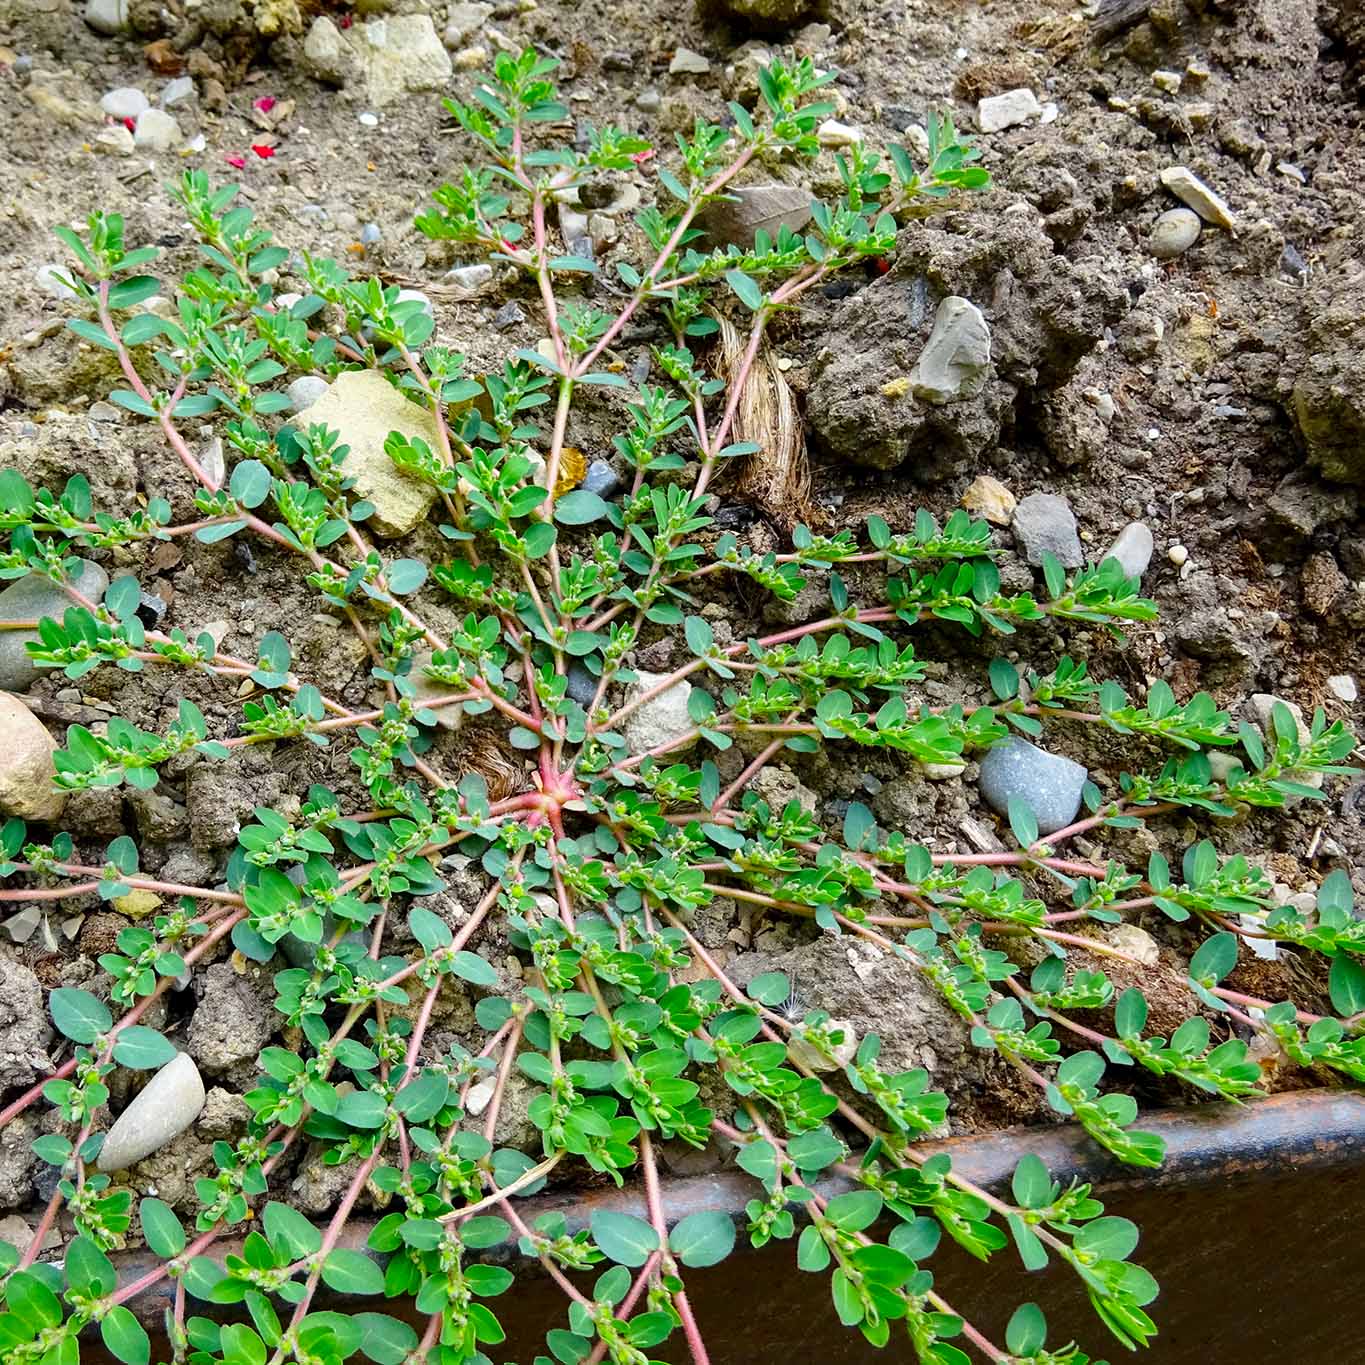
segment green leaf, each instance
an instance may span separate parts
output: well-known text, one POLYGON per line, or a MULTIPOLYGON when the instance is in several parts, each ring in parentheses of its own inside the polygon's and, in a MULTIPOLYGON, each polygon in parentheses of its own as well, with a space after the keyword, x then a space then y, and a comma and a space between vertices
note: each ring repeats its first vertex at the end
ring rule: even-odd
POLYGON ((270 493, 272 485, 271 471, 260 461, 251 459, 238 463, 232 471, 229 488, 232 497, 244 507, 254 508, 261 504, 270 493))
POLYGON ((791 981, 785 972, 773 971, 757 975, 746 988, 747 994, 753 999, 764 1005, 775 1006, 783 1003, 791 996, 791 981))
POLYGON ((144 1238, 150 1251, 164 1260, 180 1255, 186 1247, 186 1235, 178 1218, 169 1205, 158 1198, 146 1197, 139 1203, 139 1215, 144 1238))
POLYGON ((858 1232, 872 1225, 881 1213, 884 1198, 875 1190, 857 1190, 836 1196, 829 1201, 826 1212, 828 1218, 845 1232, 858 1232))
POLYGON ((576 489, 556 501, 554 508, 554 520, 563 525, 583 525, 599 520, 607 515, 610 506, 597 494, 584 489, 576 489))
POLYGON ((1054 1184, 1045 1163, 1035 1153, 1026 1153, 1019 1161, 1012 1178, 1012 1193, 1019 1206, 1030 1209, 1044 1207, 1052 1201, 1054 1184))
POLYGON ((173 1059, 178 1054, 175 1046, 153 1029, 138 1025, 131 1025, 120 1030, 113 1051, 113 1059, 120 1064, 129 1068, 143 1070, 159 1068, 173 1059))
POLYGON ((388 565, 386 575, 389 591, 396 595, 405 595, 417 590, 425 583, 428 573, 427 565, 421 560, 408 558, 394 561, 388 565))
POLYGON ((88 1237, 78 1236, 66 1250, 64 1267, 66 1272, 68 1284, 79 1293, 88 1297, 100 1297, 113 1291, 117 1282, 117 1275, 111 1261, 88 1237))
POLYGON ((756 281, 739 269, 732 269, 726 273, 725 278, 733 292, 750 311, 756 311, 763 306, 764 298, 763 291, 756 281))
POLYGON ((1039 833, 1037 817, 1030 803, 1022 797, 1012 796, 1008 802, 1008 816, 1012 832, 1022 848, 1028 849, 1037 841, 1039 833))
POLYGON ((713 1265, 725 1259, 734 1247, 736 1236, 735 1226, 729 1215, 720 1211, 704 1211, 685 1216, 673 1230, 669 1238, 669 1247, 687 1267, 697 1268, 713 1265))
POLYGON ((359 1351, 378 1365, 401 1365, 418 1344, 418 1334, 410 1325, 387 1315, 378 1313, 358 1313, 351 1320, 361 1333, 359 1351))
POLYGON ((1148 1015, 1148 1005, 1141 991, 1136 987, 1128 987, 1119 998, 1115 1010, 1115 1028, 1119 1037, 1125 1039, 1134 1039, 1139 1038, 1146 1024, 1148 1015))
POLYGON ((285 1204, 273 1201, 266 1204, 262 1219, 265 1235, 272 1246, 278 1245, 293 1261, 312 1255, 321 1249, 323 1240, 322 1233, 300 1212, 285 1204))
POLYGON ((1365 1009, 1365 968, 1342 952, 1332 960, 1329 978, 1330 995, 1333 1007, 1342 1016, 1354 1015, 1365 1009))
POLYGON ((322 1266, 322 1280, 331 1288, 339 1292, 364 1295, 382 1294, 384 1287, 384 1273, 377 1264, 361 1252, 343 1249, 330 1252, 322 1266))
POLYGON ((1011 1317, 1006 1329, 1006 1346, 1013 1355, 1026 1357, 1037 1354, 1046 1342, 1046 1319, 1041 1309, 1034 1303, 1025 1303, 1020 1306, 1011 1317))
POLYGON ((111 583, 104 594, 104 604, 113 615, 121 622, 126 621, 134 615, 141 601, 141 591, 136 577, 129 574, 120 576, 111 583))
POLYGON ((160 289, 160 283, 154 276, 134 276, 112 285, 107 296, 110 309, 122 309, 132 307, 156 295, 160 289))
POLYGON ((1237 961, 1238 949, 1236 936, 1229 932, 1220 932, 1211 936, 1195 953, 1189 962, 1189 976, 1197 982, 1220 981, 1232 971, 1237 961))
POLYGON ((451 961, 452 968, 455 974, 474 985, 485 987, 492 987, 498 984, 498 972, 484 958, 473 952, 465 950, 456 953, 451 961))
POLYGON ((89 992, 80 989, 61 987, 53 990, 49 997, 49 1005, 54 1025, 65 1036, 78 1043, 89 1044, 112 1026, 112 1017, 106 1005, 89 992))
POLYGON ((650 1224, 632 1215, 599 1209, 592 1213, 590 1225, 593 1238, 597 1245, 608 1258, 617 1263, 634 1268, 644 1265, 650 1255, 659 1248, 658 1236, 650 1224))
POLYGON ((121 1304, 111 1309, 102 1319, 100 1325, 101 1337, 105 1346, 114 1357, 125 1365, 149 1365, 151 1344, 147 1333, 132 1312, 121 1304))

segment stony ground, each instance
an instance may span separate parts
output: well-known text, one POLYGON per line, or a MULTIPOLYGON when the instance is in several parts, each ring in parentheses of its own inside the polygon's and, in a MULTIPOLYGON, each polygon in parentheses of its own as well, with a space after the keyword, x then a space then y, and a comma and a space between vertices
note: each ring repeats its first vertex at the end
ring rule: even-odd
MULTIPOLYGON (((159 187, 189 165, 235 181, 285 246, 337 256, 430 294, 444 339, 484 364, 539 337, 530 300, 444 273, 459 264, 412 230, 412 215, 463 154, 436 92, 469 94, 493 52, 532 44, 563 59, 562 86, 580 120, 618 123, 662 138, 753 93, 755 63, 785 45, 837 72, 838 121, 875 146, 918 140, 926 108, 945 108, 978 138, 997 188, 908 231, 886 270, 838 283, 775 334, 774 363, 795 396, 814 472, 806 520, 829 529, 878 513, 901 525, 918 504, 944 515, 964 499, 998 521, 1007 583, 1031 584, 1023 537, 1078 534, 1075 554, 1098 555, 1133 521, 1146 524, 1154 548, 1142 581, 1164 616, 1120 654, 1082 635, 1067 642, 1134 689, 1160 675, 1183 697, 1205 687, 1230 709, 1263 692, 1350 717, 1365 668, 1365 527, 1358 496, 1365 474, 1365 270, 1360 253, 1365 147, 1354 84, 1364 26, 1358 4, 1286 0, 1106 5, 1098 21, 1070 4, 836 0, 824 16, 793 12, 767 31, 654 0, 391 6, 385 47, 361 62, 345 5, 304 44, 316 6, 234 0, 89 5, 60 0, 0 0, 0 203, 7 247, 0 262, 0 464, 55 487, 80 468, 111 512, 161 494, 186 507, 189 483, 144 425, 103 401, 113 381, 104 355, 72 339, 46 267, 61 261, 50 229, 100 207, 125 214, 130 239, 161 244, 175 265, 188 264, 187 226, 159 187), (972 396, 937 409, 915 401, 907 380, 947 294, 972 299, 989 330, 993 368, 972 396), (1206 220, 1183 213, 1162 172, 1198 203, 1206 220)), ((1034 1111, 998 1068, 968 1054, 939 1004, 878 982, 886 968, 782 925, 754 924, 726 907, 711 926, 743 980, 774 965, 794 970, 806 1005, 860 1011, 956 1093, 960 1125, 1000 1123, 1034 1111)), ((312 781, 345 782, 312 750, 200 768, 149 798, 73 801, 66 822, 95 851, 125 829, 141 834, 145 865, 169 881, 212 882, 252 805, 288 802, 312 781)), ((365 666, 332 616, 316 615, 275 560, 198 546, 165 550, 138 571, 166 607, 163 627, 217 628, 230 648, 252 656, 265 629, 285 628, 314 680, 349 703, 367 694, 365 666)), ((170 1203, 189 1208, 213 1138, 239 1132, 255 1055, 274 1029, 268 971, 225 959, 170 1009, 211 1088, 202 1122, 140 1172, 170 1203)), ((123 919, 102 910, 43 927, 29 917, 0 939, 0 1085, 26 1084, 45 1057, 39 986, 88 982, 123 919)), ((996 834, 974 782, 934 784, 882 757, 851 769, 842 757, 769 778, 836 812, 857 791, 884 821, 944 847, 988 846, 996 834)), ((1359 785, 1334 784, 1330 803, 1225 829, 1221 846, 1265 859, 1288 897, 1336 866, 1365 867, 1359 785)), ((179 694, 100 674, 83 693, 46 678, 30 694, 43 704, 115 708, 143 725, 164 725, 179 694)), ((927 692, 938 701, 969 697, 995 646, 929 632, 920 652, 945 661, 927 692)), ((722 488, 721 519, 775 545, 790 530, 791 503, 722 488)), ((0 1208, 29 1205, 35 1173, 27 1121, 0 1136, 0 1208)), ((631 253, 631 227, 619 210, 564 227, 589 234, 600 257, 631 253)), ((337 1172, 301 1161, 293 1194, 309 1213, 329 1206, 337 1172)), ((1162 959, 1147 987, 1179 996, 1181 939, 1163 929, 1162 959)), ((1070 750, 1100 780, 1115 779, 1104 743, 1080 736, 1070 750)), ((473 1030, 468 999, 446 1000, 435 1041, 473 1030)), ((219 728, 236 716, 235 700, 197 684, 192 694, 219 728)), ((1044 632, 1029 638, 1028 661, 1050 667, 1063 643, 1044 632)), ((742 639, 747 603, 714 605, 742 639)), ((1168 832, 1174 847, 1196 835, 1183 825, 1168 832)))

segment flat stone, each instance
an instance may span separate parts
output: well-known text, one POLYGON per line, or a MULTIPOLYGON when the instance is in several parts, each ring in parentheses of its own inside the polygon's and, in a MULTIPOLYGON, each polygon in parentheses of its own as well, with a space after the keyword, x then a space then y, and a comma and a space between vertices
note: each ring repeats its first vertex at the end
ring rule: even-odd
POLYGON ((668 69, 670 75, 703 75, 710 72, 711 65, 708 59, 702 55, 684 47, 678 47, 675 52, 668 69))
POLYGON ((109 116, 120 120, 129 118, 136 119, 150 107, 150 101, 142 91, 134 87, 120 87, 109 91, 100 99, 100 107, 109 116))
POLYGON ((167 83, 159 97, 159 103, 166 108, 182 103, 194 97, 196 88, 193 77, 187 76, 180 76, 167 83))
MULTIPOLYGON (((0 620, 36 620, 47 617, 60 621, 72 600, 64 589, 41 575, 30 574, 13 582, 0 593, 0 620)), ((25 649, 26 643, 36 643, 39 637, 36 630, 0 630, 0 690, 25 693, 37 678, 52 670, 35 667, 25 649)), ((87 598, 99 602, 110 582, 105 571, 92 561, 80 560, 80 565, 72 586, 87 598)))
POLYGON ((817 129, 817 140, 822 147, 831 148, 838 148, 856 145, 863 141, 863 133, 859 128, 831 118, 821 123, 817 129))
POLYGON ((1155 939, 1146 931, 1135 925, 1127 923, 1120 923, 1109 927, 1102 931, 1103 940, 1115 950, 1137 960, 1146 966, 1155 967, 1159 965, 1159 947, 1155 939))
POLYGON ((986 384, 991 368, 991 335, 984 317, 974 304, 962 297, 948 296, 939 303, 932 332, 908 379, 916 397, 937 405, 975 397, 986 384))
POLYGON ((1003 526, 1009 524, 1017 504, 1017 500, 1010 490, 999 480, 990 475, 983 474, 978 476, 964 493, 960 503, 967 511, 980 515, 990 523, 1003 526))
POLYGON ((1013 126, 1021 125, 1041 116, 1043 110, 1032 90, 1025 86, 982 99, 978 105, 977 121, 979 129, 984 133, 997 132, 1013 126))
MULTIPOLYGON (((414 688, 414 701, 418 706, 436 699, 457 694, 461 689, 432 677, 424 671, 431 662, 432 656, 431 650, 422 650, 414 655, 412 670, 408 677, 414 688)), ((453 704, 438 708, 433 712, 441 728, 452 732, 460 730, 464 717, 463 706, 453 704)))
MULTIPOLYGON (((641 754, 678 739, 694 728, 687 708, 692 686, 686 679, 682 679, 664 692, 637 708, 624 719, 621 728, 631 756, 641 754)), ((631 701, 663 681, 669 674, 637 670, 638 681, 629 688, 626 700, 631 701)), ((695 743, 695 738, 671 752, 675 754, 683 752, 695 743)))
POLYGON ((756 233, 762 229, 774 242, 783 226, 798 232, 810 221, 812 196, 806 188, 780 183, 739 186, 730 192, 735 198, 715 201, 707 205, 697 219, 698 224, 712 241, 722 245, 736 245, 747 250, 754 245, 756 233))
POLYGON ((136 148, 162 152, 171 150, 180 145, 182 138, 180 127, 173 116, 159 109, 146 109, 138 119, 134 133, 134 144, 136 148))
POLYGON ((1153 224, 1149 239, 1149 252, 1158 259, 1172 259, 1179 256, 1197 240, 1201 232, 1202 222, 1198 214, 1189 208, 1175 208, 1162 213, 1153 224))
POLYGON ((472 37, 479 33, 486 21, 492 16, 494 7, 485 3, 458 3, 450 6, 447 16, 447 23, 443 35, 443 41, 449 49, 454 50, 464 47, 472 37))
POLYGON ((129 0, 88 0, 85 11, 85 22, 92 30, 105 36, 115 36, 128 26, 129 17, 128 12, 129 0))
POLYGON ((1226 201, 1183 165, 1164 169, 1160 175, 1161 183, 1173 194, 1205 221, 1230 231, 1236 231, 1236 221, 1226 201))
POLYGON ((325 378, 315 375, 304 375, 295 380, 288 386, 287 393, 290 400, 291 410, 296 414, 305 412, 317 403, 328 390, 329 385, 325 378))
POLYGON ((55 771, 52 755, 58 747, 46 728, 18 698, 0 692, 0 812, 26 820, 49 822, 59 818, 66 803, 67 793, 53 786, 55 771))
POLYGON ((1042 565, 1044 552, 1051 552, 1066 568, 1080 567, 1085 561, 1079 537, 1075 517, 1065 498, 1049 493, 1035 493, 1024 498, 1017 505, 1013 520, 1013 531, 1028 563, 1036 567, 1042 565))
POLYGON ((425 441, 434 451, 440 445, 435 420, 429 411, 408 400, 376 370, 342 372, 308 412, 309 423, 322 423, 340 433, 341 442, 350 447, 343 466, 347 475, 356 479, 352 497, 371 501, 375 509, 367 524, 380 537, 389 538, 405 535, 424 519, 436 498, 435 488, 400 473, 384 450, 384 442, 393 430, 425 441))
POLYGON ((1070 759, 1048 753, 1015 735, 997 743, 981 761, 979 783, 981 795, 992 808, 1003 816, 1008 816, 1009 801, 1016 798, 1024 800, 1034 813, 1040 834, 1051 833, 1071 823, 1080 809, 1083 786, 1088 779, 1088 769, 1070 759))
POLYGON ((205 1090, 198 1070, 188 1053, 179 1054, 160 1069, 120 1115, 106 1136, 97 1161, 97 1169, 103 1173, 123 1170, 159 1150, 191 1125, 199 1115, 205 1103, 205 1090))
POLYGON ((526 315, 518 303, 513 300, 503 305, 497 312, 492 321, 493 327, 500 331, 509 329, 526 321, 526 315))
POLYGON ((472 300, 488 292, 494 284, 494 271, 492 266, 486 262, 457 267, 447 272, 443 279, 443 283, 450 287, 456 298, 462 300, 472 300))
POLYGON ((1114 558, 1121 564, 1126 578, 1140 578, 1149 566, 1154 550, 1154 538, 1149 528, 1141 522, 1134 522, 1125 527, 1106 552, 1104 558, 1114 558))

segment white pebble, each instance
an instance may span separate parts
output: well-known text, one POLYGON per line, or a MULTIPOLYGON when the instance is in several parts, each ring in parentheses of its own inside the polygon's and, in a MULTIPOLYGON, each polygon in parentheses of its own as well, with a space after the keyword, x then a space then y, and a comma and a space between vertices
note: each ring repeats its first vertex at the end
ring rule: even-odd
POLYGON ((357 119, 362 126, 369 128, 373 128, 378 126, 380 121, 378 116, 371 112, 366 111, 358 114, 357 119))
POLYGON ((163 107, 170 107, 193 97, 195 90, 195 84, 193 78, 188 76, 182 76, 172 80, 165 86, 158 100, 163 107))
POLYGON ((53 297, 60 300, 72 299, 79 296, 64 280, 70 278, 70 272, 67 268, 52 264, 46 264, 36 268, 35 278, 40 288, 53 297))
POLYGON ((1354 703, 1358 698, 1358 690, 1356 682, 1352 675, 1334 675, 1327 678, 1327 689, 1339 700, 1346 703, 1354 703))
POLYGON ((138 118, 150 105, 148 98, 141 90, 134 87, 120 87, 109 91, 101 98, 100 105, 102 110, 111 117, 119 119, 138 118))
POLYGON ((1043 110, 1032 90, 1025 86, 979 100, 977 118, 979 129, 985 133, 991 133, 1024 123, 1041 116, 1043 110))
POLYGON ((1167 556, 1171 563, 1177 567, 1181 567, 1185 565, 1189 557, 1188 549, 1182 544, 1175 544, 1168 549, 1167 556))
POLYGON ((169 151, 181 142, 181 131, 174 117, 159 109, 149 108, 138 119, 134 134, 134 144, 136 148, 158 151, 169 151))
POLYGON ((863 136, 861 130, 856 127, 831 119, 821 124, 817 131, 818 140, 821 146, 833 148, 849 146, 861 143, 863 136))

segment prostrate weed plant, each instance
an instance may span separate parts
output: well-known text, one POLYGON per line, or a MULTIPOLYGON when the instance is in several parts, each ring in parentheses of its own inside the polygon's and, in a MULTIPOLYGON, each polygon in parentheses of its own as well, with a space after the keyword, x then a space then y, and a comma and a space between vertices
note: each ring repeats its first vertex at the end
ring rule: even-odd
POLYGON ((1175 872, 1158 853, 1138 871, 1067 851, 1079 835, 1127 828, 1174 810, 1217 818, 1320 794, 1307 779, 1340 771, 1354 737, 1318 713, 1306 740, 1281 704, 1266 739, 1200 695, 1183 706, 1158 682, 1141 705, 1065 658, 1049 673, 992 665, 992 704, 930 708, 910 698, 925 669, 908 637, 927 619, 1011 636, 1047 619, 1113 630, 1156 614, 1113 560, 1067 575, 1049 560, 1042 596, 1002 594, 987 526, 963 515, 825 536, 798 527, 787 553, 759 553, 708 531, 707 492, 727 461, 756 449, 731 439, 741 390, 771 321, 839 269, 893 252, 903 212, 988 183, 948 121, 932 120, 926 168, 896 150, 886 172, 859 146, 838 159, 843 197, 816 207, 808 233, 759 234, 752 249, 699 250, 696 217, 756 158, 816 156, 820 77, 806 61, 766 69, 757 113, 732 104, 733 127, 701 123, 667 155, 611 127, 576 152, 547 140, 568 118, 549 81, 552 61, 499 56, 491 85, 451 111, 488 160, 439 189, 419 228, 519 268, 539 292, 549 344, 477 379, 433 335, 427 307, 325 258, 294 263, 302 298, 281 306, 269 282, 289 259, 234 196, 193 170, 173 189, 202 243, 203 263, 175 283, 175 319, 136 309, 165 286, 115 214, 93 213, 84 236, 62 229, 83 314, 71 328, 117 356, 129 386, 111 398, 152 422, 199 484, 196 521, 175 526, 164 498, 121 519, 95 510, 79 473, 57 495, 0 474, 1 575, 45 574, 72 597, 63 619, 44 619, 33 662, 77 678, 96 667, 185 669, 256 687, 234 735, 214 738, 190 701, 166 734, 112 719, 103 735, 72 725, 56 763, 59 787, 154 787, 166 762, 213 764, 244 744, 347 744, 366 802, 314 787, 295 816, 261 807, 229 862, 226 891, 173 886, 141 874, 134 841, 116 838, 99 866, 73 862, 73 839, 5 825, 0 867, 9 903, 155 891, 176 907, 120 934, 98 991, 54 989, 51 1018, 73 1048, 56 1072, 2 1113, 55 1105, 64 1127, 34 1144, 60 1178, 31 1246, 4 1249, 0 1352, 9 1364, 74 1365, 87 1325, 125 1365, 147 1365, 152 1345, 129 1304, 163 1278, 175 1282, 164 1350, 195 1365, 487 1363, 504 1337, 498 1306, 515 1273, 481 1254, 511 1239, 564 1290, 568 1314, 536 1362, 644 1364, 677 1333, 695 1363, 709 1360, 685 1278, 750 1243, 795 1238, 798 1266, 826 1281, 840 1320, 904 1359, 1082 1365, 1090 1356, 1047 1340, 1043 1312, 1022 1304, 999 1343, 966 1320, 935 1289, 932 1259, 944 1233, 976 1256, 1067 1263, 1122 1346, 1148 1343, 1157 1281, 1134 1261, 1138 1229, 1027 1156, 1007 1198, 974 1186, 934 1147, 948 1107, 922 1070, 887 1070, 874 1032, 849 1057, 829 1016, 792 1007, 790 979, 770 972, 740 990, 692 928, 695 910, 722 895, 866 943, 931 982, 972 1031, 1119 1159, 1155 1167, 1163 1151, 1119 1086, 1135 1066, 1235 1100, 1256 1094, 1261 1072, 1229 1021, 1270 1039, 1295 1061, 1365 1080, 1365 937, 1343 872, 1323 882, 1315 915, 1274 905, 1262 870, 1199 842, 1175 872), (192 1223, 95 1170, 111 1071, 160 1067, 176 1048, 142 1020, 176 982, 226 945, 264 964, 288 934, 312 946, 312 962, 275 975, 279 1016, 298 1049, 265 1048, 247 1137, 217 1144, 192 1223), (1091 724, 1174 754, 1107 793, 1088 786, 1084 817, 1044 838, 1025 803, 1010 811, 1015 847, 1003 853, 938 855, 854 802, 836 832, 794 802, 776 810, 750 788, 770 760, 830 743, 891 749, 920 764, 957 764, 1012 732, 1091 724), (132 574, 89 601, 72 586, 78 553, 193 535, 202 543, 255 535, 365 641, 382 704, 357 712, 294 674, 289 641, 272 630, 254 660, 225 655, 212 638, 144 628, 132 574), (448 559, 388 558, 374 543, 336 430, 279 420, 286 376, 376 369, 435 419, 435 446, 394 432, 386 448, 397 468, 435 489, 448 559), (546 217, 558 193, 637 165, 654 169, 664 195, 637 215, 639 264, 618 266, 615 313, 564 295, 595 262, 556 254, 546 217), (1209 931, 1189 965, 1192 1016, 1168 1039, 1147 1032, 1147 1001, 1067 954, 1123 954, 1073 930, 1154 908, 1209 931), (811 573, 828 574, 829 606, 812 621, 738 643, 721 643, 695 606, 701 579, 732 574, 790 602, 811 573), (661 1140, 731 1147, 756 1186, 742 1227, 721 1209, 670 1222, 657 1157, 661 1140), (1243 938, 1283 942, 1331 958, 1332 1018, 1223 988, 1243 938), (431 749, 440 711, 479 717, 527 760, 523 786, 494 800, 480 776, 447 781, 431 749), (616 452, 634 477, 613 501, 567 479, 566 435, 576 402, 622 390, 616 452), (575 1169, 643 1182, 647 1218, 597 1211, 586 1230, 522 1214, 522 1199, 575 1169), (325 1228, 290 1208, 275 1176, 305 1139, 355 1171, 325 1228), (482 1047, 433 1056, 427 1026, 450 976, 478 988, 482 1047), (488 887, 456 931, 421 901, 445 888, 439 860, 455 850, 478 862, 488 887), (748 346, 730 383, 708 377, 697 356, 720 308, 748 315, 748 346), (648 309, 672 338, 652 351, 658 383, 631 388, 611 346, 648 309), (539 1153, 493 1146, 512 1069, 532 1081, 539 1153), (685 690, 687 719, 645 752, 631 751, 628 722, 685 690), (180 424, 214 415, 236 459, 222 474, 195 458, 180 424), (319 1310, 321 1290, 413 1300, 420 1330, 385 1312, 319 1310), (685 640, 689 662, 641 686, 630 661, 667 631, 685 640), (509 993, 479 945, 492 921, 509 933, 525 972, 509 993), (388 1204, 363 1253, 339 1242, 366 1187, 388 1204), (136 1219, 159 1267, 121 1283, 112 1260, 136 1219), (64 1208, 79 1231, 60 1266, 37 1260, 45 1234, 64 1208), (423 616, 433 594, 460 604, 459 627, 443 637, 423 616), (421 950, 410 959, 385 953, 385 929, 403 921, 421 950), (568 695, 571 668, 591 678, 586 702, 568 695), (214 1260, 216 1242, 246 1233, 240 1254, 214 1260), (1073 1019, 1077 1011, 1114 1019, 1111 1033, 1073 1019), (487 1103, 476 1121, 465 1110, 476 1084, 487 1103))

